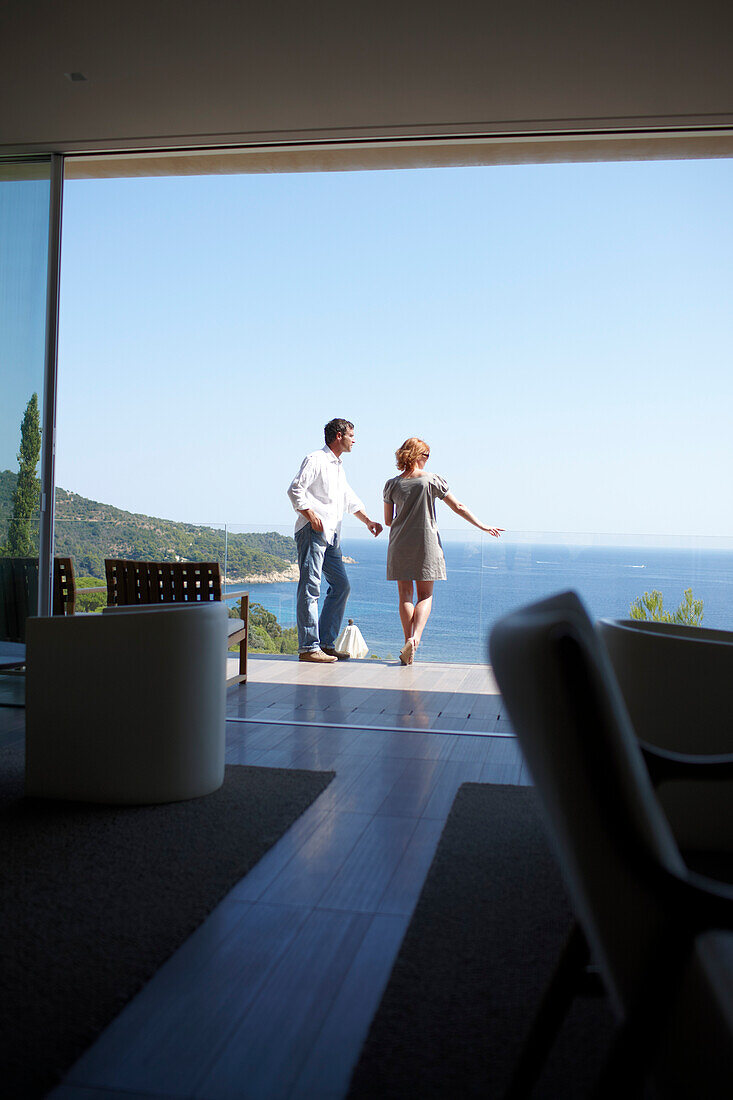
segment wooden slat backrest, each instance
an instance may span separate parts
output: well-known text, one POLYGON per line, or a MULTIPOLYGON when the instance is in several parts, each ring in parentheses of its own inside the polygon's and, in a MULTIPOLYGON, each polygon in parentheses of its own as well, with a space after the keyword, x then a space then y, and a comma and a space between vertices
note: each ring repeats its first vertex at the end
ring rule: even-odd
POLYGON ((71 557, 56 557, 54 563, 53 600, 53 615, 73 615, 75 611, 75 605, 76 589, 73 562, 71 557))
MULTIPOLYGON (((0 558, 0 639, 25 643, 26 617, 37 614, 39 566, 37 558, 0 558)), ((72 558, 55 558, 54 563, 53 600, 53 615, 74 614, 75 606, 75 583, 72 558)))
POLYGON ((107 603, 111 606, 181 602, 203 602, 222 601, 221 571, 218 562, 193 563, 189 562, 143 562, 115 559, 105 559, 107 585, 107 603))
POLYGON ((141 563, 132 561, 105 559, 105 566, 107 586, 107 602, 109 606, 117 606, 148 603, 147 594, 147 574, 141 563))
POLYGON ((21 643, 25 642, 26 620, 29 614, 37 614, 38 572, 38 558, 0 558, 0 636, 3 640, 21 643))

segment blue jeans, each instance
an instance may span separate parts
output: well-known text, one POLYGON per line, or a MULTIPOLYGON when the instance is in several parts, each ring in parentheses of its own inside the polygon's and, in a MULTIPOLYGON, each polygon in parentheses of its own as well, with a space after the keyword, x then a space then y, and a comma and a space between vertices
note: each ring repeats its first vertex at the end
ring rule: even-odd
POLYGON ((309 524, 297 531, 296 538, 300 575, 297 593, 297 618, 299 651, 304 652, 324 646, 333 647, 340 628, 350 590, 350 585, 342 559, 339 535, 337 534, 333 544, 327 545, 323 532, 315 532, 309 524), (318 608, 322 575, 328 580, 328 588, 319 619, 318 608))

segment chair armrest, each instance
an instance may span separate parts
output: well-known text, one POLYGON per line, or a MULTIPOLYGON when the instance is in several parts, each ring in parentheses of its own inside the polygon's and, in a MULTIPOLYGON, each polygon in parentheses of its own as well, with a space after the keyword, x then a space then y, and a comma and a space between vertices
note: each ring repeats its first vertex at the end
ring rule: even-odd
POLYGON ((662 782, 678 780, 703 780, 720 781, 733 780, 733 754, 685 754, 663 749, 639 740, 639 745, 653 784, 657 788, 662 782))
POLYGON ((210 606, 217 601, 174 601, 166 603, 108 605, 102 609, 102 614, 107 615, 142 614, 157 613, 174 610, 187 610, 210 606))

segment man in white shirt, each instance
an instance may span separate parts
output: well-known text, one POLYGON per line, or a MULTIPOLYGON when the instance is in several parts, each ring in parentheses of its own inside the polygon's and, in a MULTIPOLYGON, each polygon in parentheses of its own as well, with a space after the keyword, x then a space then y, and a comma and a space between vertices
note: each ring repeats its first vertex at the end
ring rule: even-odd
POLYGON ((351 452, 354 444, 354 424, 344 419, 333 419, 324 427, 325 447, 306 456, 288 490, 288 495, 298 515, 295 530, 300 576, 297 595, 297 613, 299 660, 319 663, 333 663, 350 655, 336 652, 335 641, 340 629, 350 589, 340 547, 341 519, 346 512, 353 514, 364 523, 375 537, 382 533, 382 525, 366 516, 363 504, 346 482, 341 455, 351 452), (319 617, 318 607, 322 575, 330 585, 319 617))

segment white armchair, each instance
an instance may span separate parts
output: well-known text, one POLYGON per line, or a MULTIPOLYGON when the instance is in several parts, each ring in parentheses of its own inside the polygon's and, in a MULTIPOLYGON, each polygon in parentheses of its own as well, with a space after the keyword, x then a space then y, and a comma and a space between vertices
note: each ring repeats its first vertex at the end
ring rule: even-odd
POLYGON ((203 603, 180 608, 125 609, 125 613, 27 620, 26 794, 37 796, 107 803, 138 804, 175 801, 205 795, 219 788, 224 776, 225 707, 226 606, 221 603, 203 603))

